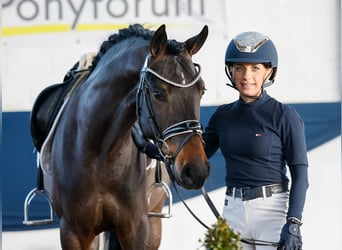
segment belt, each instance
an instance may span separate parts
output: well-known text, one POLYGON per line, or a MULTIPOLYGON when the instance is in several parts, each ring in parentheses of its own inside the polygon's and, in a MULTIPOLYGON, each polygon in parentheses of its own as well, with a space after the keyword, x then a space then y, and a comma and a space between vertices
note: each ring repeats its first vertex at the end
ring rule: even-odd
POLYGON ((226 191, 226 195, 228 195, 237 198, 241 198, 242 200, 243 201, 250 200, 263 197, 270 197, 274 194, 280 193, 288 191, 288 185, 287 183, 283 183, 281 184, 274 184, 265 186, 255 187, 249 187, 239 188, 231 187, 227 187, 226 191))

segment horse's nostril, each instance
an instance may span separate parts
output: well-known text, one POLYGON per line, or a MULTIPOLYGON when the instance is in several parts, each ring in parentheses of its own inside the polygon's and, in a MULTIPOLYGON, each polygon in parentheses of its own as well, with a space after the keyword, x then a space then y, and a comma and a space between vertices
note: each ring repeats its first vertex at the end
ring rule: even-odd
POLYGON ((185 165, 181 173, 181 179, 179 184, 185 188, 188 189, 198 189, 202 187, 207 177, 208 173, 208 166, 204 165, 201 167, 192 164, 188 164, 186 165, 185 165))
POLYGON ((188 166, 184 169, 184 175, 188 178, 193 179, 192 176, 193 178, 191 171, 192 173, 191 168, 192 167, 188 166))

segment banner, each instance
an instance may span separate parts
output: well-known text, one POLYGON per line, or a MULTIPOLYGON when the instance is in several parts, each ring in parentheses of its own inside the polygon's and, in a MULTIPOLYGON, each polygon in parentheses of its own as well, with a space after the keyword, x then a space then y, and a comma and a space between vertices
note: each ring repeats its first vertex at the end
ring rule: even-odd
POLYGON ((267 91, 273 96, 286 103, 336 102, 340 100, 340 81, 341 73, 340 52, 341 37, 339 5, 341 1, 331 0, 323 1, 313 0, 294 1, 252 0, 131 0, 3 0, 2 6, 3 26, 2 31, 3 71, 3 108, 7 111, 29 111, 36 97, 42 89, 48 85, 61 81, 65 73, 84 53, 97 51, 100 45, 110 34, 133 23, 141 23, 154 30, 162 24, 166 24, 168 37, 181 41, 199 33, 204 25, 209 26, 209 36, 203 47, 194 57, 194 61, 202 66, 202 77, 205 81, 207 90, 202 100, 202 104, 211 106, 233 101, 239 96, 236 91, 226 86, 228 80, 224 71, 224 55, 228 43, 237 34, 246 31, 258 31, 270 37, 277 47, 279 58, 279 65, 275 82, 267 91))
MULTIPOLYGON (((168 37, 179 41, 183 41, 199 33, 204 25, 208 25, 210 34, 207 43, 217 42, 225 37, 225 1, 191 0, 8 0, 2 2, 3 12, 3 59, 4 63, 3 72, 4 87, 3 92, 3 103, 5 111, 29 111, 36 97, 42 89, 48 85, 61 81, 68 70, 85 52, 97 51, 101 43, 111 34, 133 23, 141 23, 147 28, 155 30, 162 24, 166 24, 168 37)), ((218 48, 211 46, 206 46, 198 54, 202 54, 202 58, 207 58, 209 54, 214 55, 208 48, 218 48)), ((211 71, 205 70, 204 77, 211 71)))
POLYGON ((217 23, 217 20, 221 20, 224 13, 222 6, 223 1, 189 0, 63 0, 23 0, 19 1, 11 0, 3 1, 4 19, 4 23, 3 36, 8 36, 30 34, 58 32, 83 31, 88 31, 121 28, 126 26, 131 23, 146 23, 155 26, 165 23, 172 27, 185 28, 193 27, 200 24, 220 24, 224 26, 224 22, 221 21, 217 23))

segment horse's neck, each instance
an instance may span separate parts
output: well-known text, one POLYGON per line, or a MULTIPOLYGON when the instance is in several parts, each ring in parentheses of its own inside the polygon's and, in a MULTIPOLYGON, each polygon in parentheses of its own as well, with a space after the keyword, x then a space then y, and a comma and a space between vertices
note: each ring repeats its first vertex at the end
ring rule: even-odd
POLYGON ((136 120, 136 92, 135 88, 127 95, 126 95, 124 99, 120 102, 116 108, 116 111, 113 116, 108 118, 111 119, 110 127, 108 128, 106 138, 105 136, 104 140, 111 144, 111 140, 118 141, 119 138, 122 138, 123 134, 128 133, 130 136, 130 131, 133 124, 136 120))
POLYGON ((83 90, 81 95, 79 98, 78 115, 81 119, 92 123, 92 129, 88 135, 94 138, 101 138, 108 147, 113 141, 118 141, 123 135, 129 132, 136 119, 136 102, 137 84, 139 80, 140 69, 140 65, 130 66, 130 70, 123 68, 126 66, 120 66, 116 68, 112 66, 113 70, 109 70, 110 65, 106 65, 101 70, 96 70, 91 74, 86 83, 89 86, 83 85, 83 90))
POLYGON ((147 53, 147 46, 139 46, 141 47, 131 49, 114 56, 107 52, 103 57, 98 65, 91 74, 88 82, 90 87, 85 87, 89 90, 87 98, 96 98, 96 104, 109 108, 113 111, 120 110, 120 115, 128 109, 131 108, 135 108, 136 88, 139 81, 140 73, 142 67, 147 53))

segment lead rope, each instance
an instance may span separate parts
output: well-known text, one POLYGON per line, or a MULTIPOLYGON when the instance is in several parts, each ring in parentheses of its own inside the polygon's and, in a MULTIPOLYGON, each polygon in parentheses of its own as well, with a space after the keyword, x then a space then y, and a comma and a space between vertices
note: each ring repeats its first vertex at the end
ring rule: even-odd
POLYGON ((204 186, 203 186, 201 190, 203 196, 211 210, 217 219, 221 216, 220 215, 218 211, 212 201, 207 193, 207 192, 204 186))

